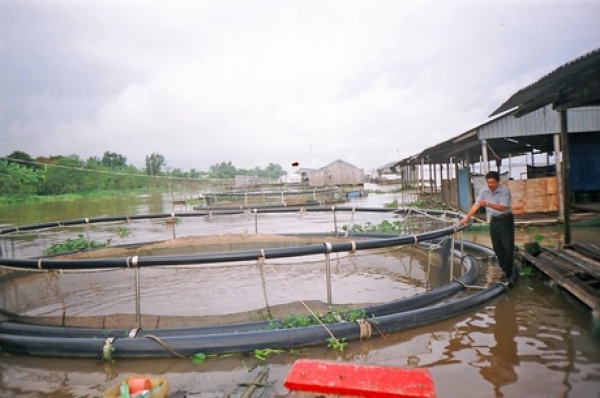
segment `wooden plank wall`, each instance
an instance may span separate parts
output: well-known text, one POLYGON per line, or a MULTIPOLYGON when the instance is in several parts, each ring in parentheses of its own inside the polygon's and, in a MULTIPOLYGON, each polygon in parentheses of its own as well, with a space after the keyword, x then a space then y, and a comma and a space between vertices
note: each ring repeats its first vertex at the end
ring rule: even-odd
POLYGON ((441 184, 442 197, 444 202, 453 208, 458 208, 458 193, 457 180, 452 180, 442 179, 441 184))
POLYGON ((558 186, 556 177, 546 177, 526 180, 514 180, 502 181, 501 183, 509 187, 511 191, 513 214, 540 213, 554 212, 558 211, 558 186))

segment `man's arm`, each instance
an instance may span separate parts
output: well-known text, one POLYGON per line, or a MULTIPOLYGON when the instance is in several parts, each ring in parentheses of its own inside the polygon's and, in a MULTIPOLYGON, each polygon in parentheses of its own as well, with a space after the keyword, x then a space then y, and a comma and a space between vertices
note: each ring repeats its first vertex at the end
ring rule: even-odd
POLYGON ((477 201, 479 202, 475 202, 469 211, 466 215, 459 223, 465 226, 466 226, 469 219, 481 208, 482 204, 486 202, 482 201, 477 201))

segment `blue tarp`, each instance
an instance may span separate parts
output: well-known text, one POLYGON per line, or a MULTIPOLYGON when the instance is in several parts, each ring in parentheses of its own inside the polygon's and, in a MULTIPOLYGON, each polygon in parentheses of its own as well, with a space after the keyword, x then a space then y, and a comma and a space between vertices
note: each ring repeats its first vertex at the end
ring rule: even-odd
POLYGON ((584 191, 600 191, 600 141, 592 139, 576 139, 574 137, 569 140, 570 151, 570 155, 569 159, 570 163, 570 190, 575 192, 584 191))

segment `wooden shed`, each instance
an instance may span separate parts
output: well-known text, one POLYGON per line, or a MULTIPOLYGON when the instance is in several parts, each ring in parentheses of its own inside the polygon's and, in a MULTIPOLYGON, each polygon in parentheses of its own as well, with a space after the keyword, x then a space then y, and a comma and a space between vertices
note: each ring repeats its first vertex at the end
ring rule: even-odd
POLYGON ((364 185, 365 177, 364 169, 361 169, 347 162, 339 159, 321 168, 308 173, 308 182, 309 186, 325 186, 364 185))

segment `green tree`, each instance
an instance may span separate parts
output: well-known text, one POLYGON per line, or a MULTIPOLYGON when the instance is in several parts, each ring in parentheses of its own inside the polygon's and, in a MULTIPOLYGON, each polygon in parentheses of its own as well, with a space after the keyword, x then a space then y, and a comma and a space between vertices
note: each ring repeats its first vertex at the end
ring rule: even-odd
POLYGON ((84 168, 85 164, 81 161, 77 155, 71 155, 68 157, 61 156, 50 165, 48 167, 46 173, 45 193, 55 195, 70 193, 75 193, 81 191, 85 186, 84 175, 85 173, 84 168))
POLYGON ((232 163, 231 160, 227 162, 223 162, 210 166, 208 174, 212 178, 225 179, 230 179, 235 178, 235 175, 242 174, 232 163))
POLYGON ((101 164, 105 167, 111 170, 125 168, 127 164, 127 158, 124 156, 115 152, 110 152, 106 151, 102 157, 101 164))
POLYGON ((15 163, 21 166, 28 167, 26 168, 37 170, 42 170, 44 166, 37 164, 35 160, 28 154, 24 152, 17 150, 6 156, 8 163, 15 163))
POLYGON ((166 162, 164 158, 161 154, 157 153, 153 153, 146 156, 146 171, 148 175, 155 176, 160 175, 162 167, 166 166, 166 162))
POLYGON ((282 176, 288 174, 282 168, 280 164, 269 163, 265 170, 265 176, 272 179, 277 179, 282 176))
POLYGON ((43 179, 43 173, 35 169, 20 165, 19 163, 2 160, 0 163, 0 192, 8 194, 13 193, 36 193, 39 185, 43 179))

